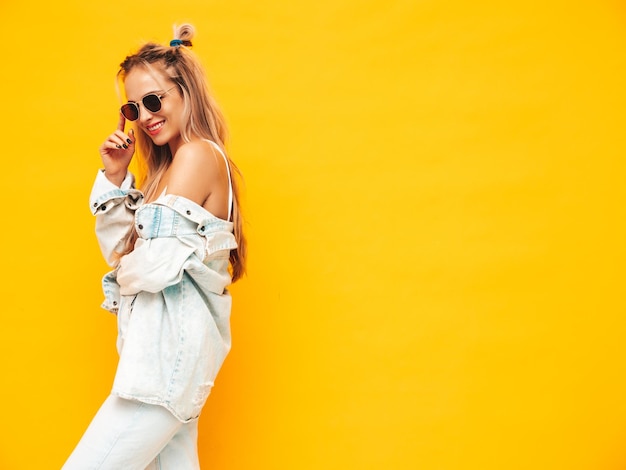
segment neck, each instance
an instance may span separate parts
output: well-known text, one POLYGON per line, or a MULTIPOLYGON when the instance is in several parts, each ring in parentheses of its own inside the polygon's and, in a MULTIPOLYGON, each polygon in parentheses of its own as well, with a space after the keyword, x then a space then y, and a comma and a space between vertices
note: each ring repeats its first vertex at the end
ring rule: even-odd
POLYGON ((183 143, 183 141, 182 136, 179 135, 168 143, 172 156, 173 158, 180 147, 183 143))

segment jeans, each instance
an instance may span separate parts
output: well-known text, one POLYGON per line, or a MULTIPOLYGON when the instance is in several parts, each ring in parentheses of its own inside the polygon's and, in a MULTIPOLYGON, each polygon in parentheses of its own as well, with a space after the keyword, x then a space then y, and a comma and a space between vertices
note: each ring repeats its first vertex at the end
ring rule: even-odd
POLYGON ((184 470, 199 469, 197 449, 197 419, 184 424, 163 407, 125 399, 110 395, 102 405, 75 449, 61 470, 184 470))

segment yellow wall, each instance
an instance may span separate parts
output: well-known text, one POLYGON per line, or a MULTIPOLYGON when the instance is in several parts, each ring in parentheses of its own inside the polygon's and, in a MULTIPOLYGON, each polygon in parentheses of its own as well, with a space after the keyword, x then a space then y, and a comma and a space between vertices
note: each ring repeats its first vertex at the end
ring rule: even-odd
POLYGON ((97 249, 86 198, 99 163, 97 147, 117 122, 114 74, 121 59, 144 39, 170 40, 171 23, 190 20, 198 27, 195 51, 201 56, 232 129, 231 154, 245 174, 250 256, 249 277, 234 287, 233 347, 201 420, 201 460, 207 469, 473 469, 618 470, 626 466, 626 312, 624 299, 625 219, 626 8, 618 1, 528 2, 478 1, 474 2, 318 0, 314 2, 188 1, 91 2, 80 0, 36 3, 7 0, 0 4, 2 157, 0 184, 2 207, 2 326, 0 330, 0 469, 59 469, 109 390, 116 364, 114 317, 100 309, 100 278, 106 269, 97 249))

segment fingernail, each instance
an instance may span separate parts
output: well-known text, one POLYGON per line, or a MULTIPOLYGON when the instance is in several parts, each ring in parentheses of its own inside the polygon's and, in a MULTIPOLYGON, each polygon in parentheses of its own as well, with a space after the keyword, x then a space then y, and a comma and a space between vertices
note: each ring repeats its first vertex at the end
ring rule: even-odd
POLYGON ((119 150, 121 147, 121 146, 116 144, 116 146, 119 150))
POLYGON ((132 144, 132 142, 129 138, 125 139, 127 140, 128 144, 132 144))
POLYGON ((126 149, 129 147, 125 144, 123 144, 123 148, 126 149))

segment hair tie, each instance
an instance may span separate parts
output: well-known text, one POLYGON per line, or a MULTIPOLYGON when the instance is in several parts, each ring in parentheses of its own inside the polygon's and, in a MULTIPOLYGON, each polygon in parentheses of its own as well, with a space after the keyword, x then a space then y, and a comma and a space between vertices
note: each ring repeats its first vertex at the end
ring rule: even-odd
POLYGON ((170 47, 178 47, 182 45, 189 47, 192 45, 191 41, 188 40, 174 39, 170 41, 170 47))

